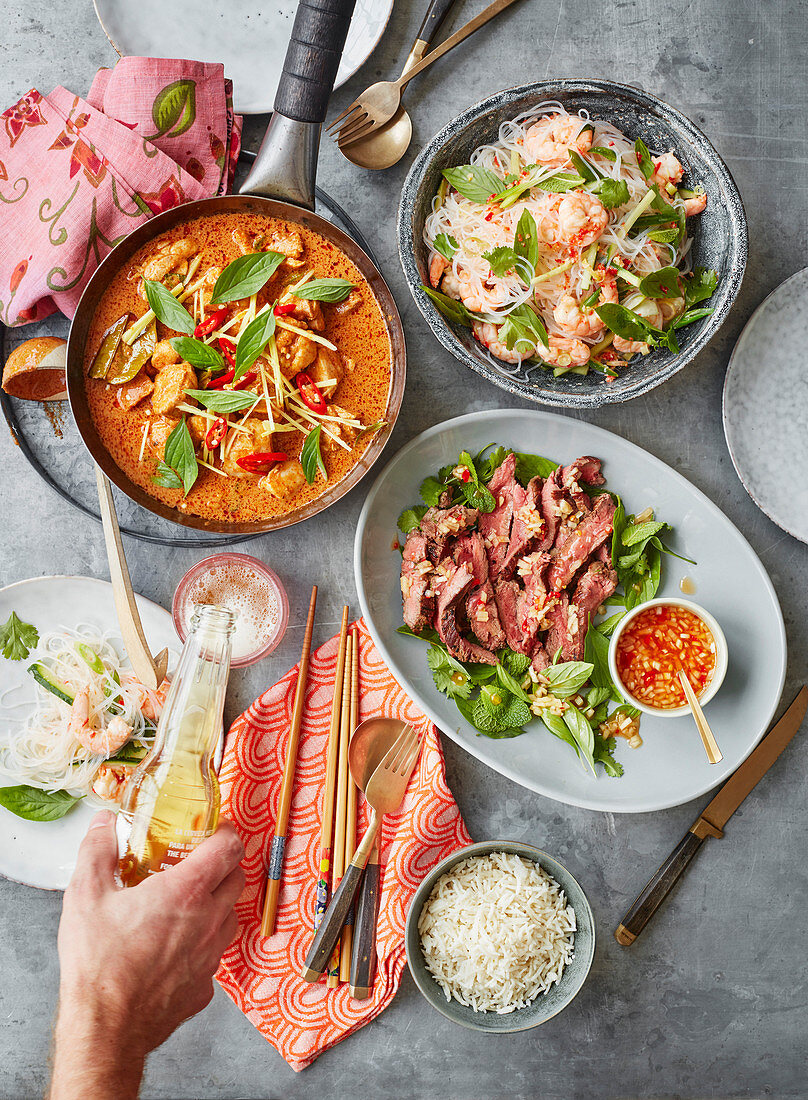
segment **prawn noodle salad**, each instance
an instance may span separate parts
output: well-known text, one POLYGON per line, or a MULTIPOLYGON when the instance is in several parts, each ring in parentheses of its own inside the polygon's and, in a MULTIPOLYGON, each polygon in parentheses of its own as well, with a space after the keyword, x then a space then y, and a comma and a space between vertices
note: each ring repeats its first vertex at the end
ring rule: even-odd
POLYGON ((504 374, 545 367, 556 375, 599 372, 607 382, 618 375, 632 356, 660 345, 677 354, 676 330, 713 312, 700 304, 710 298, 717 284, 716 272, 692 267, 688 219, 703 212, 708 198, 702 189, 682 186, 684 170, 673 151, 650 152, 640 138, 633 142, 612 124, 590 118, 586 111, 568 114, 559 102, 545 102, 500 126, 498 141, 476 148, 469 164, 447 168, 422 232, 429 251, 429 286, 422 287, 439 310, 452 322, 470 327, 492 364, 504 374))
POLYGON ((19 684, 0 692, 0 704, 12 717, 0 738, 0 773, 17 781, 21 786, 0 788, 0 803, 20 816, 35 820, 53 820, 64 815, 81 797, 102 806, 119 801, 129 775, 153 743, 166 692, 167 681, 155 691, 144 687, 124 665, 109 635, 83 623, 73 629, 61 628, 42 634, 27 656, 27 670, 36 686, 35 705, 19 684))
POLYGON ((653 597, 660 586, 662 553, 674 554, 660 539, 669 526, 649 510, 628 516, 620 497, 606 489, 599 458, 584 455, 566 466, 538 455, 492 445, 475 456, 463 450, 455 464, 443 467, 420 484, 421 501, 402 512, 397 525, 407 538, 402 549, 401 584, 404 624, 398 632, 428 641, 427 660, 436 688, 454 701, 464 718, 485 737, 510 738, 523 734, 525 725, 538 718, 545 729, 568 745, 594 777, 601 767, 609 777, 621 776, 624 768, 614 755, 618 736, 638 749, 640 711, 625 702, 610 674, 608 662, 609 638, 626 611, 653 597))

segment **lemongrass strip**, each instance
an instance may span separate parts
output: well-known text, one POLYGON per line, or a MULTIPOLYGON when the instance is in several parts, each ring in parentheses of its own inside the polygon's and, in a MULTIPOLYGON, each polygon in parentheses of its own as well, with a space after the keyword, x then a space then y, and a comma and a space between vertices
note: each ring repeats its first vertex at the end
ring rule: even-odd
MULTIPOLYGON (((126 344, 131 345, 155 317, 154 311, 149 309, 128 328, 121 338, 126 344)), ((170 293, 181 302, 185 300, 204 284, 204 277, 195 284, 189 287, 188 282, 180 283, 175 287, 170 289, 170 293)))
POLYGON ((575 260, 569 260, 533 278, 530 285, 535 286, 543 282, 547 281, 568 270, 574 265, 575 260))
MULTIPOLYGON (((222 414, 213 413, 202 407, 195 408, 185 404, 180 404, 176 407, 181 411, 194 415, 202 416, 208 421, 212 423, 222 414)), ((248 430, 242 428, 229 422, 229 426, 232 430, 249 434, 248 430)), ((259 396, 258 401, 262 400, 259 396)))
POLYGON ((279 357, 274 333, 270 338, 267 346, 269 353, 269 357, 273 372, 273 380, 277 402, 282 406, 284 401, 283 384, 282 385, 283 377, 280 368, 279 357))
POLYGON ((224 471, 205 461, 201 459, 197 459, 198 463, 208 469, 220 476, 227 478, 228 474, 224 471))
POLYGON ((266 378, 266 372, 263 363, 259 365, 259 374, 261 385, 266 407, 268 422, 270 430, 274 430, 274 416, 272 411, 266 378))
POLYGON ((280 318, 276 318, 276 323, 278 327, 285 329, 305 338, 322 345, 333 351, 338 351, 337 347, 332 343, 311 330, 304 330, 292 325, 280 318))
POLYGON ((336 386, 339 380, 335 378, 331 378, 318 382, 314 380, 314 385, 321 391, 330 386, 336 386))
MULTIPOLYGON (((296 413, 315 427, 320 426, 325 433, 336 443, 348 451, 352 449, 350 445, 345 442, 337 435, 330 430, 323 422, 316 419, 310 414, 308 410, 295 405, 294 408, 296 413)), ((286 408, 285 414, 290 421, 294 423, 295 420, 286 408)), ((303 425, 299 425, 302 431, 306 429, 303 425)))
POLYGON ((642 214, 650 207, 657 197, 656 193, 652 188, 646 194, 627 216, 623 222, 616 230, 616 236, 621 239, 625 238, 631 228, 642 214))
POLYGON ((284 289, 279 299, 282 303, 286 298, 293 296, 297 290, 298 290, 310 280, 313 274, 313 271, 308 271, 301 277, 295 283, 284 289))
POLYGON ((139 464, 142 463, 144 457, 146 442, 148 435, 150 425, 147 421, 144 425, 138 461, 139 464))

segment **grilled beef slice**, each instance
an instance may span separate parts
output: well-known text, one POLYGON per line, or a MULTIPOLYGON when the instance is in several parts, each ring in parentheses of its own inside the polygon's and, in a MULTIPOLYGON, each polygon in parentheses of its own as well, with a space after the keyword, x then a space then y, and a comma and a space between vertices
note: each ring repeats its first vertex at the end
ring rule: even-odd
POLYGON ((537 548, 544 550, 548 549, 554 544, 562 514, 561 507, 565 500, 565 494, 561 481, 561 470, 557 468, 545 481, 542 488, 540 501, 542 513, 545 523, 543 536, 537 548))
POLYGON ((500 622, 504 631, 508 646, 516 652, 529 653, 529 647, 526 642, 521 625, 519 602, 523 592, 515 580, 506 581, 499 580, 494 582, 494 591, 500 622))
POLYGON ((510 453, 495 471, 488 486, 496 502, 495 509, 489 513, 482 513, 479 518, 478 529, 484 540, 489 564, 489 574, 494 581, 499 575, 502 564, 507 553, 514 508, 514 492, 524 493, 515 478, 516 454, 510 453))
POLYGON ((570 642, 568 648, 569 660, 583 660, 586 634, 593 614, 606 598, 612 595, 616 588, 618 579, 615 570, 601 562, 594 562, 588 568, 577 584, 569 609, 568 618, 568 630, 570 642))
POLYGON ((480 643, 486 648, 493 651, 503 648, 506 643, 506 636, 500 621, 493 588, 489 580, 485 584, 471 592, 466 599, 466 612, 470 628, 480 643))
POLYGON ((476 531, 472 531, 467 534, 460 536, 455 542, 452 548, 452 558, 457 565, 468 564, 471 568, 475 585, 484 585, 488 579, 488 563, 485 546, 481 535, 476 531))
POLYGON ((561 650, 559 659, 563 661, 574 659, 570 656, 575 650, 575 639, 569 634, 569 599, 565 591, 555 599, 545 616, 550 625, 544 643, 544 648, 552 661, 555 657, 556 653, 561 650))
POLYGON ((557 549, 555 558, 549 570, 547 579, 548 587, 552 590, 560 590, 565 588, 579 570, 612 533, 615 504, 610 496, 605 493, 597 497, 591 510, 576 527, 566 532, 557 549))
POLYGON ((512 577, 519 560, 528 554, 539 541, 543 541, 546 530, 546 524, 539 507, 543 479, 536 477, 529 482, 526 491, 517 485, 518 492, 513 492, 514 509, 512 526, 507 552, 502 564, 501 575, 505 580, 512 577))
POLYGON ((493 653, 467 640, 460 632, 458 621, 458 610, 463 608, 463 600, 474 583, 471 567, 467 564, 457 566, 449 562, 446 581, 439 592, 434 624, 437 632, 451 654, 458 660, 497 664, 497 659, 493 653))
POLYGON ((523 652, 530 655, 534 650, 547 599, 547 590, 544 581, 544 574, 551 560, 548 552, 535 552, 520 560, 519 573, 524 587, 521 591, 517 603, 518 621, 522 634, 524 646, 523 652))
POLYGON ((435 609, 435 595, 428 595, 433 578, 432 567, 427 555, 426 540, 419 531, 415 530, 408 535, 404 548, 401 572, 401 585, 404 622, 414 631, 418 633, 431 624, 435 609), (422 564, 425 562, 429 568, 422 564))
POLYGON ((477 510, 459 504, 446 509, 434 507, 429 509, 422 518, 419 529, 425 538, 427 554, 432 563, 436 565, 446 556, 447 544, 451 538, 464 533, 474 527, 479 515, 477 510))

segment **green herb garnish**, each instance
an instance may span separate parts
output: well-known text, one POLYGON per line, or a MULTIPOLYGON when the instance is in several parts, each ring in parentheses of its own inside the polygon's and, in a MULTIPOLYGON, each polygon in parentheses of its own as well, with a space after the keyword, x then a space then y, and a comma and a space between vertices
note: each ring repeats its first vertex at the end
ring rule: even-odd
POLYGON ((17 661, 27 658, 31 649, 35 648, 39 640, 38 630, 32 625, 24 622, 12 611, 9 617, 0 629, 0 651, 6 659, 17 661))

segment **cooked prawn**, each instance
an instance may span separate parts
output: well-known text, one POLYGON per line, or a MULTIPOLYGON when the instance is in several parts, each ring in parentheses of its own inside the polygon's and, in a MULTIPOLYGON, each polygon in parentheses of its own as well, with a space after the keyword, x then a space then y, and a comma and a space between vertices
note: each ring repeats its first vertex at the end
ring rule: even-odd
POLYGON ((549 336, 549 349, 541 349, 541 355, 545 362, 554 366, 583 366, 590 360, 590 347, 580 339, 567 337, 549 336))
POLYGON ((71 715, 68 727, 70 734, 74 736, 80 745, 92 754, 108 757, 122 747, 129 740, 134 728, 117 715, 112 717, 106 727, 94 729, 90 723, 90 712, 89 687, 85 686, 77 692, 71 708, 71 715))
MULTIPOLYGON (((553 316, 556 322, 563 331, 573 337, 592 338, 598 336, 606 326, 594 310, 594 307, 584 308, 571 293, 563 293, 553 311, 553 316)), ((615 275, 600 265, 596 269, 596 275, 600 284, 600 290, 597 305, 618 302, 618 294, 615 275)))
POLYGON ((649 350, 649 343, 638 341, 628 339, 615 335, 613 341, 613 346, 617 352, 623 355, 629 355, 638 354, 646 355, 649 350))
POLYGON ((497 339, 498 327, 490 323, 474 320, 472 327, 475 338, 487 348, 495 357, 512 364, 519 364, 526 358, 530 357, 535 351, 535 346, 522 353, 512 349, 508 349, 504 343, 497 339))
POLYGON ((448 266, 448 261, 440 254, 436 253, 430 262, 429 269, 429 275, 430 283, 433 288, 437 288, 448 266))
POLYGON ((106 762, 101 764, 93 780, 92 791, 98 797, 106 801, 122 804, 126 785, 136 765, 118 764, 111 764, 106 762))
POLYGON ((510 299, 508 288, 501 282, 497 281, 492 288, 483 283, 476 287, 472 284, 471 277, 462 271, 457 276, 450 270, 444 274, 441 284, 444 293, 451 297, 462 301, 466 308, 473 312, 490 312, 499 309, 508 303, 510 299))
POLYGON ((609 214, 601 201, 596 196, 584 191, 573 191, 564 195, 560 201, 557 209, 558 239, 569 244, 573 243, 583 248, 598 240, 606 229, 609 221, 609 214))
POLYGON ((580 116, 555 114, 541 118, 526 131, 524 144, 526 151, 535 162, 548 166, 559 167, 570 162, 569 150, 572 146, 579 153, 585 153, 592 147, 593 137, 592 127, 580 116))
POLYGON ((698 215, 703 212, 707 204, 707 193, 701 192, 683 200, 684 202, 685 215, 689 217, 698 215))
POLYGON ((672 151, 662 154, 654 163, 654 172, 651 179, 662 188, 666 188, 668 184, 675 186, 680 182, 684 174, 684 168, 672 151))

